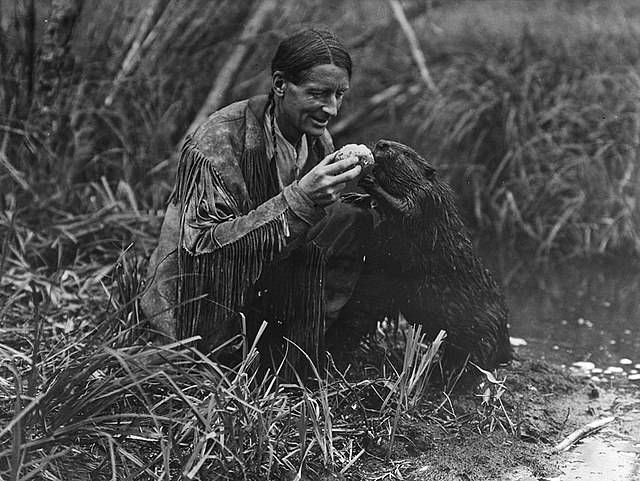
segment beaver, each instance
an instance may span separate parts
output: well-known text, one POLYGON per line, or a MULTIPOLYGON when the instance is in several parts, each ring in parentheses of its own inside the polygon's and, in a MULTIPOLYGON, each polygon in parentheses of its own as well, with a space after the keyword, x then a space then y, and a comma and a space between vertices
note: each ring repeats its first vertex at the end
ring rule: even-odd
POLYGON ((508 308, 502 291, 488 270, 484 268, 471 242, 469 233, 458 211, 453 191, 428 161, 408 146, 387 140, 380 140, 373 150, 375 161, 372 174, 361 179, 360 185, 377 203, 383 219, 377 230, 374 252, 370 257, 378 263, 379 272, 385 277, 385 289, 389 289, 389 303, 402 313, 409 323, 423 325, 423 331, 433 340, 442 329, 447 333, 443 355, 443 363, 447 369, 463 367, 467 359, 486 369, 491 369, 512 359, 508 330, 508 308))

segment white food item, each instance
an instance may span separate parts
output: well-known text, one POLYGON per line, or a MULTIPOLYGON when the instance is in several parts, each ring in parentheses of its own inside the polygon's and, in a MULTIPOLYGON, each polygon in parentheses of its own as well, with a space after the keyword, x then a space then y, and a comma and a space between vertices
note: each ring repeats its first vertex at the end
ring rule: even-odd
POLYGON ((362 144, 348 144, 339 149, 334 159, 339 160, 345 159, 349 157, 357 157, 360 164, 363 169, 367 167, 372 166, 375 162, 373 155, 370 149, 366 146, 362 144))

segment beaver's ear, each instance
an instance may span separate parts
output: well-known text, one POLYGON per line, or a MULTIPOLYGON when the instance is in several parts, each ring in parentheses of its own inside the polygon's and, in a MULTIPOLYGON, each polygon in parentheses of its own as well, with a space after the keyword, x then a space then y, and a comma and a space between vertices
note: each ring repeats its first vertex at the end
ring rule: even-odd
POLYGON ((435 175, 437 171, 432 165, 425 161, 421 165, 421 167, 423 171, 423 175, 428 179, 432 179, 435 175))
POLYGON ((414 156, 414 165, 417 165, 422 170, 422 174, 428 179, 431 179, 436 172, 436 170, 432 163, 428 161, 424 155, 417 154, 417 162, 414 156))

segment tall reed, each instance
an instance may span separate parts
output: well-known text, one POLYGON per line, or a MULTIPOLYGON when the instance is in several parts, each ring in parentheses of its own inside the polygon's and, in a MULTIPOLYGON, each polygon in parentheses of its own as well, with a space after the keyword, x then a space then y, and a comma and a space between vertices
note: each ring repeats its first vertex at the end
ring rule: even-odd
POLYGON ((409 115, 418 135, 443 165, 477 226, 487 228, 511 244, 528 246, 540 256, 555 252, 583 255, 616 251, 640 253, 640 231, 638 147, 640 143, 640 78, 637 72, 640 56, 627 46, 640 32, 640 25, 629 22, 623 12, 605 11, 590 17, 580 11, 567 11, 546 1, 534 10, 507 4, 501 14, 488 16, 488 6, 465 7, 442 14, 442 23, 452 22, 455 14, 467 13, 478 29, 457 32, 443 48, 452 49, 456 42, 469 48, 464 54, 454 55, 439 74, 438 94, 417 99, 409 115))
MULTIPOLYGON (((475 225, 542 256, 551 253, 578 255, 606 252, 638 253, 638 113, 637 39, 640 35, 637 12, 632 1, 542 2, 452 2, 424 10, 415 5, 408 5, 432 74, 438 85, 437 95, 421 86, 403 35, 389 11, 370 1, 351 5, 334 2, 325 10, 312 0, 283 2, 278 18, 271 18, 252 42, 251 53, 226 97, 227 102, 268 91, 268 59, 281 35, 308 21, 330 23, 352 46, 357 65, 343 113, 349 128, 341 132, 336 144, 391 138, 404 141, 435 158, 460 195, 462 205, 475 225), (384 32, 385 42, 377 40, 376 32, 384 32), (365 32, 353 25, 371 25, 365 32)), ((161 213, 171 188, 178 142, 210 88, 218 68, 234 48, 233 41, 256 2, 215 2, 174 0, 159 2, 85 3, 67 46, 72 70, 59 84, 61 90, 51 115, 60 137, 50 146, 47 134, 30 114, 38 82, 34 53, 40 48, 41 34, 36 28, 47 15, 47 9, 35 8, 35 22, 24 0, 13 10, 0 3, 3 13, 15 15, 15 21, 4 23, 0 60, 3 72, 12 74, 0 76, 0 149, 7 174, 0 175, 0 208, 35 201, 35 205, 55 204, 74 213, 92 211, 86 186, 102 179, 115 191, 121 180, 134 191, 142 209, 161 213)))

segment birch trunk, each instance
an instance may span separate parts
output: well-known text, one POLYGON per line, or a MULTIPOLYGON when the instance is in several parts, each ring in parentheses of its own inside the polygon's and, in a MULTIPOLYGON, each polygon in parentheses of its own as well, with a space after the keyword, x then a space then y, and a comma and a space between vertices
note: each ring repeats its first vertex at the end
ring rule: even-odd
POLYGON ((429 72, 424 55, 421 49, 416 35, 407 18, 403 8, 398 0, 388 0, 390 6, 394 15, 400 26, 409 44, 410 51, 417 66, 421 77, 429 89, 435 92, 437 88, 429 72))
POLYGON ((144 50, 148 45, 146 41, 153 31, 155 26, 155 23, 162 14, 168 3, 168 0, 153 0, 148 4, 147 8, 141 10, 134 24, 135 30, 132 30, 132 35, 129 35, 125 41, 127 48, 126 53, 121 66, 114 80, 111 92, 105 97, 105 105, 109 107, 113 104, 114 99, 120 85, 124 80, 128 76, 137 68, 142 58, 144 50))

